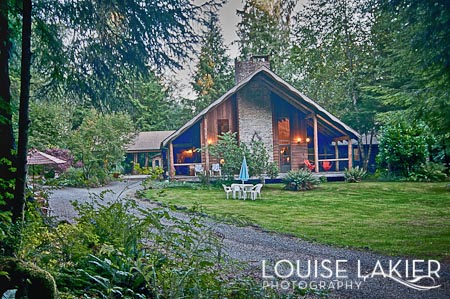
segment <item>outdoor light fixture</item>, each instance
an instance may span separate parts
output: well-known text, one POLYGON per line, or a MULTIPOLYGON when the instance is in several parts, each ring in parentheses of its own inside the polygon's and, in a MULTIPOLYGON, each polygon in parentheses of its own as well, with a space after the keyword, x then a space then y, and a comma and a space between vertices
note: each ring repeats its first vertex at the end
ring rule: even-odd
POLYGON ((211 139, 208 139, 207 141, 208 145, 211 145, 212 143, 211 139))
POLYGON ((307 144, 308 143, 312 140, 308 137, 306 139, 307 144))
POLYGON ((302 142, 302 138, 299 137, 297 140, 297 144, 300 144, 302 142))
POLYGON ((225 161, 222 157, 222 160, 221 158, 219 163, 222 165, 226 162, 225 161))

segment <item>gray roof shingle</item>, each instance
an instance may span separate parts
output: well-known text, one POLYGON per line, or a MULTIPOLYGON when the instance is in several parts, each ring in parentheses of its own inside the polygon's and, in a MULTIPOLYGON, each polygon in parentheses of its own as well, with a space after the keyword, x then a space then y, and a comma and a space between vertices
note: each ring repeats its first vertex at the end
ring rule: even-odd
POLYGON ((161 146, 161 142, 170 135, 176 131, 148 131, 146 132, 140 132, 136 137, 133 142, 128 145, 126 151, 129 152, 156 151, 159 151, 161 146))

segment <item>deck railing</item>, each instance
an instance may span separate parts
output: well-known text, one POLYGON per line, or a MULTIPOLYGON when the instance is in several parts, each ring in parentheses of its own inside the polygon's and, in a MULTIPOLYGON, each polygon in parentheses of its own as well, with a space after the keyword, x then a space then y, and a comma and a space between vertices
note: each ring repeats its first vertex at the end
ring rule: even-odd
POLYGON ((319 171, 326 171, 326 170, 323 169, 323 162, 325 162, 327 161, 332 163, 332 166, 330 170, 327 171, 345 171, 343 170, 346 168, 348 168, 349 160, 349 158, 337 158, 339 159, 333 158, 330 158, 326 159, 320 159, 318 160, 319 166, 319 171))
POLYGON ((173 165, 175 169, 176 173, 176 175, 193 176, 195 176, 195 165, 201 164, 204 168, 204 164, 200 163, 177 163, 173 165))

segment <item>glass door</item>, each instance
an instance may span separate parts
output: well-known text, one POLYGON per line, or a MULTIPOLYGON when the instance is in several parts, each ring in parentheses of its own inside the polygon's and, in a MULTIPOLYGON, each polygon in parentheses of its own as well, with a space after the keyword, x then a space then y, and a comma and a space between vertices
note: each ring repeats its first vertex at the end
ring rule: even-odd
POLYGON ((280 150, 280 171, 281 173, 285 173, 291 170, 291 154, 290 145, 281 145, 279 146, 280 150))

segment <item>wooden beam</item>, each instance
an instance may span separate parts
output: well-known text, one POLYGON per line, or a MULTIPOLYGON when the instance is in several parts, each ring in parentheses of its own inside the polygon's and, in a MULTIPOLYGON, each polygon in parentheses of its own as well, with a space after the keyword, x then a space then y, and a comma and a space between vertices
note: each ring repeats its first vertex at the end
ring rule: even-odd
POLYGON ((350 137, 347 135, 344 136, 333 138, 333 141, 337 142, 339 141, 348 140, 350 137))
POLYGON ((208 172, 210 167, 209 166, 209 154, 208 145, 209 147, 208 138, 207 121, 207 117, 205 116, 203 120, 203 126, 204 140, 207 146, 204 148, 206 148, 205 153, 205 171, 208 172))
MULTIPOLYGON (((305 119, 306 119, 312 115, 312 114, 316 114, 314 108, 310 108, 301 103, 294 97, 285 92, 264 77, 261 77, 261 80, 267 84, 270 87, 274 89, 272 92, 280 95, 280 97, 298 109, 304 112, 304 111, 308 111, 310 112, 305 119)), ((319 115, 317 115, 320 119, 333 128, 344 135, 347 135, 347 132, 339 128, 326 119, 319 115)))
POLYGON ((261 80, 274 90, 272 90, 272 92, 279 95, 280 97, 295 107, 303 112, 306 111, 310 111, 308 112, 314 113, 314 110, 302 104, 296 99, 292 96, 288 94, 272 83, 263 77, 261 77, 261 80), (298 107, 302 107, 304 109, 302 109, 298 107))
POLYGON ((348 161, 348 158, 344 158, 334 159, 326 158, 328 159, 321 159, 317 160, 320 162, 327 161, 348 161))
POLYGON ((314 113, 313 119, 314 135, 314 152, 315 172, 318 173, 319 171, 318 145, 318 130, 317 117, 314 113))
POLYGON ((339 171, 339 153, 338 144, 336 140, 335 145, 335 158, 337 159, 336 162, 336 171, 339 171))
POLYGON ((348 168, 349 170, 352 169, 353 157, 353 151, 351 139, 349 137, 348 142, 348 157, 349 161, 348 164, 348 168))
POLYGON ((169 160, 168 158, 169 177, 173 178, 175 175, 174 158, 173 145, 172 141, 170 141, 169 144, 169 160))
POLYGON ((332 123, 321 116, 319 115, 317 115, 319 118, 330 126, 334 128, 336 130, 344 135, 347 135, 347 132, 344 131, 339 128, 332 123))
POLYGON ((304 118, 305 119, 310 119, 311 118, 312 119, 314 117, 315 113, 309 113, 311 114, 307 114, 304 118))

